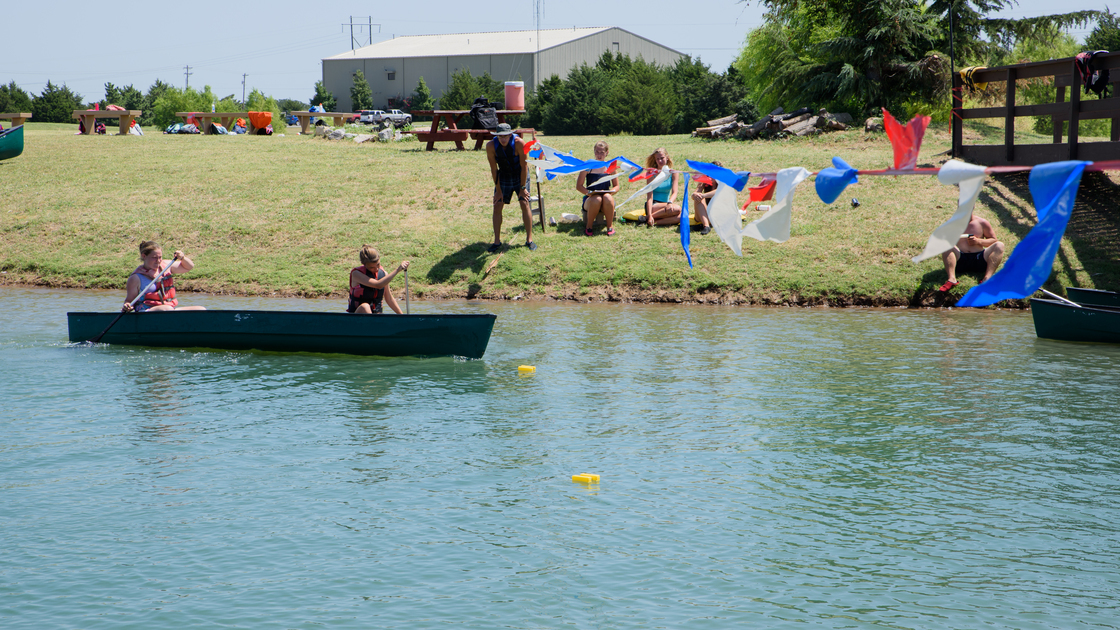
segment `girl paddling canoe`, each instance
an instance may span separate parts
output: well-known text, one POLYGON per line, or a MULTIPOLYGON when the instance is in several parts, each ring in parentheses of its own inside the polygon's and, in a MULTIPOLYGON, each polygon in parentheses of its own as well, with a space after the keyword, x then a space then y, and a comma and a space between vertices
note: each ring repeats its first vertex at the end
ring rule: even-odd
POLYGON ((139 247, 142 264, 134 270, 128 279, 126 290, 126 300, 121 310, 125 312, 150 312, 194 310, 206 310, 201 306, 179 307, 175 292, 173 274, 185 273, 193 269, 193 262, 181 251, 175 250, 172 261, 164 261, 161 248, 153 241, 143 241, 139 247), (132 304, 160 273, 167 270, 156 284, 152 286, 134 308, 132 304))
POLYGON ((399 272, 408 268, 410 262, 404 261, 391 273, 387 273, 380 265, 379 252, 372 246, 366 245, 358 252, 362 266, 351 269, 349 283, 349 299, 347 312, 361 314, 382 314, 382 300, 397 314, 403 314, 389 287, 390 282, 399 272))

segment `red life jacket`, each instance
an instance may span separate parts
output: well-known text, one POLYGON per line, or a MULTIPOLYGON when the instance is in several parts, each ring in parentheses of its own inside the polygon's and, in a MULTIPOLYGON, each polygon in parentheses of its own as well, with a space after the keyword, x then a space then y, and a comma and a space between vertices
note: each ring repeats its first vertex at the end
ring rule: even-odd
MULTIPOLYGON (((175 307, 178 305, 171 272, 168 272, 157 282, 152 291, 145 293, 143 303, 148 306, 159 306, 165 304, 175 307)), ((145 269, 143 266, 139 266, 132 274, 139 275, 143 280, 141 287, 141 291, 151 283, 151 278, 144 273, 145 269)))
MULTIPOLYGON (((358 284, 351 284, 347 311, 353 313, 360 304, 367 303, 371 305, 371 309, 374 314, 379 314, 383 312, 382 307, 382 301, 384 294, 384 289, 378 289, 358 284)), ((350 275, 352 279, 353 272, 357 271, 369 277, 369 272, 364 265, 352 269, 350 275)), ((383 268, 379 268, 375 279, 381 279, 387 274, 383 268)))

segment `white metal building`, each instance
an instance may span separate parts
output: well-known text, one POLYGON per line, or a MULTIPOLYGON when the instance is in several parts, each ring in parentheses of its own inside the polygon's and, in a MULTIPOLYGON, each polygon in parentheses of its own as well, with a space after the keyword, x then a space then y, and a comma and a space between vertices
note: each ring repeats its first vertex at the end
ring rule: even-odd
POLYGON ((479 76, 487 72, 497 81, 523 81, 527 92, 555 73, 565 80, 570 70, 584 63, 594 65, 605 51, 618 52, 662 66, 673 65, 683 54, 617 27, 598 27, 523 31, 411 36, 399 37, 322 59, 323 85, 337 98, 337 111, 352 111, 350 92, 355 72, 361 70, 372 88, 374 108, 386 108, 390 98, 401 99, 415 92, 419 78, 423 78, 437 100, 450 83, 452 75, 461 68, 468 68, 473 76, 479 76))

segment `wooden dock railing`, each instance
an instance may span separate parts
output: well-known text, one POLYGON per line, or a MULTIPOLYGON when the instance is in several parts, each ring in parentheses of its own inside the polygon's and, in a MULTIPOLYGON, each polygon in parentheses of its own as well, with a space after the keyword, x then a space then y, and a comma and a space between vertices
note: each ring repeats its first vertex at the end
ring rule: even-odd
POLYGON ((952 151, 954 156, 969 162, 988 166, 1007 165, 1031 166, 1051 162, 1076 159, 1094 161, 1120 159, 1120 50, 1095 57, 1094 66, 1111 70, 1109 98, 1099 100, 1096 95, 1085 95, 1073 58, 989 68, 976 71, 972 79, 978 83, 1006 82, 1005 106, 965 109, 962 105, 962 81, 959 73, 953 75, 952 151), (988 118, 1003 119, 1005 130, 1003 145, 963 145, 963 120, 988 118), (1053 122, 1053 144, 1015 144, 1015 118, 1049 115, 1053 122), (1055 102, 1033 105, 1016 105, 1016 83, 1018 79, 1053 77, 1055 102), (1105 142, 1079 142, 1079 121, 1089 119, 1111 119, 1110 141, 1105 142), (1067 120, 1069 125, 1067 141, 1063 142, 1063 127, 1067 120), (1070 97, 1066 102, 1067 89, 1070 97))

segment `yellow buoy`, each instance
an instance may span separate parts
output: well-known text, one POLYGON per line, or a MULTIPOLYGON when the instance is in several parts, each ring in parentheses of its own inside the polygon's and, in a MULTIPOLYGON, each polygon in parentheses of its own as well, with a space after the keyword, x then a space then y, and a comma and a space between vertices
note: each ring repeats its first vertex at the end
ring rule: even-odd
POLYGON ((522 365, 518 367, 518 371, 524 373, 535 373, 535 366, 526 365, 522 365))
POLYGON ((580 483, 599 483, 600 477, 598 474, 584 473, 572 475, 572 481, 580 483))

